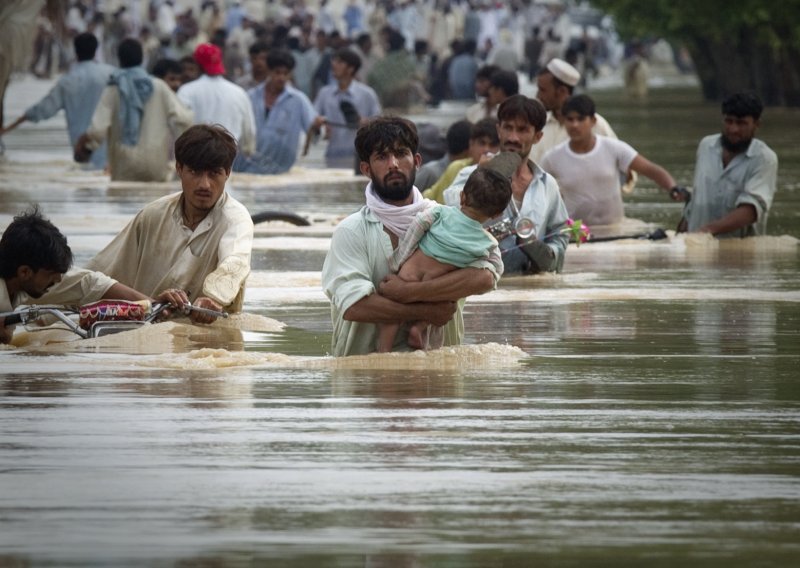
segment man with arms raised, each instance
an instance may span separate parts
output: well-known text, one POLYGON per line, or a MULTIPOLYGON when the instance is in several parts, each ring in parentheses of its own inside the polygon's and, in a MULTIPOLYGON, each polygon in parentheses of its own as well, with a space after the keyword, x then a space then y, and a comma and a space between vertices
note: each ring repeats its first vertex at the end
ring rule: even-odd
MULTIPOLYGON (((568 241, 568 237, 560 232, 565 226, 568 216, 566 207, 560 194, 556 180, 528 158, 532 147, 541 139, 546 117, 545 109, 539 101, 520 95, 515 95, 505 100, 498 109, 498 132, 501 150, 518 153, 523 160, 512 176, 512 198, 504 214, 485 224, 490 228, 505 220, 510 228, 526 226, 534 231, 531 237, 523 236, 514 231, 506 235, 497 235, 502 253, 506 274, 519 273, 535 273, 561 270, 568 241)), ((446 205, 457 206, 460 202, 461 191, 469 176, 477 165, 463 168, 453 183, 444 193, 446 205)))
POLYGON ((775 194, 778 163, 776 154, 762 141, 754 137, 759 126, 763 104, 754 93, 736 93, 722 102, 723 125, 721 134, 707 136, 700 142, 697 152, 693 190, 691 200, 685 208, 678 231, 707 232, 719 237, 741 237, 765 234, 768 212, 775 194))
MULTIPOLYGON (((355 143, 360 162, 360 171, 371 179, 366 188, 366 205, 340 223, 333 234, 331 245, 322 270, 322 286, 331 301, 331 311, 333 327, 332 352, 337 356, 364 354, 375 352, 379 323, 411 323, 422 318, 437 326, 446 325, 444 345, 460 344, 463 334, 463 318, 455 299, 492 290, 499 278, 498 270, 488 261, 480 261, 468 267, 455 270, 435 279, 421 282, 404 282, 390 273, 388 259, 417 214, 435 203, 424 200, 414 184, 415 169, 421 164, 421 156, 417 153, 418 139, 414 124, 404 118, 380 116, 358 130, 355 143)), ((395 340, 395 349, 407 349, 408 326, 404 325, 395 340)))
MULTIPOLYGON (((89 261, 87 267, 104 273, 146 294, 153 295, 167 290, 166 299, 179 306, 190 300, 194 306, 213 310, 240 311, 243 301, 245 282, 250 270, 250 259, 253 237, 253 224, 246 208, 224 191, 237 150, 233 136, 221 126, 204 124, 191 127, 175 141, 176 170, 181 181, 182 191, 159 199, 145 206, 108 246, 89 261)), ((214 317, 191 311, 190 318, 196 323, 210 323, 214 317)))

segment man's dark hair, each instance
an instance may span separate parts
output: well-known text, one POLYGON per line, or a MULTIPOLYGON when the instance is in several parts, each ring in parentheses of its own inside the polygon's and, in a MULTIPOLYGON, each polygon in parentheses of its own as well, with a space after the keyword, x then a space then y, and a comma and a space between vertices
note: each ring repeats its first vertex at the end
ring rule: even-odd
POLYGON ((532 99, 521 94, 517 94, 508 98, 501 103, 498 109, 498 118, 499 122, 513 120, 520 118, 532 125, 537 132, 541 131, 545 124, 547 116, 546 111, 541 102, 536 99, 532 99))
POLYGON ((490 218, 498 217, 507 207, 512 195, 512 191, 510 179, 498 172, 488 168, 478 167, 470 175, 463 189, 466 205, 478 210, 490 218))
POLYGON ((84 32, 84 33, 77 34, 73 40, 73 45, 75 52, 77 61, 89 61, 94 58, 98 47, 98 40, 92 33, 84 32))
POLYGON ((143 50, 140 42, 133 38, 127 38, 122 40, 118 46, 117 51, 119 62, 121 68, 129 68, 141 65, 143 61, 143 50))
POLYGON ((469 147, 469 143, 472 124, 467 120, 461 120, 453 123, 448 129, 446 133, 446 140, 448 153, 452 155, 457 155, 466 151, 469 147))
POLYGON ((388 43, 389 51, 399 51, 405 47, 405 37, 399 32, 390 27, 388 30, 388 43))
POLYGON ((490 80, 490 86, 501 89, 507 97, 515 95, 519 93, 519 84, 516 72, 500 69, 491 74, 490 80))
POLYGON ((465 53, 470 55, 474 55, 477 49, 477 44, 476 40, 470 38, 463 41, 462 45, 462 49, 461 53, 465 53))
POLYGON ((486 64, 477 69, 476 75, 476 80, 481 79, 490 80, 493 74, 501 68, 496 65, 492 64, 486 64))
POLYGON ((491 139, 493 145, 499 145, 499 140, 497 128, 498 122, 494 117, 489 117, 480 120, 471 126, 469 140, 476 140, 485 137, 487 137, 491 139))
POLYGON ((363 50, 364 46, 370 43, 372 39, 370 34, 365 32, 357 36, 355 43, 363 50))
POLYGON ((251 45, 248 49, 248 55, 253 56, 263 53, 269 53, 270 49, 269 45, 264 41, 257 41, 251 45))
POLYGON ((167 58, 163 58, 156 61, 151 70, 151 74, 156 77, 162 79, 169 73, 181 75, 183 71, 183 68, 180 62, 176 60, 167 58))
POLYGON ((18 267, 27 265, 34 271, 45 269, 63 274, 68 271, 73 261, 72 253, 65 236, 48 220, 41 215, 37 205, 15 217, 3 233, 0 243, 0 277, 5 279, 15 277, 18 267))
POLYGON ((577 113, 581 117, 594 117, 596 111, 594 101, 587 95, 581 94, 569 97, 562 106, 561 113, 564 116, 571 112, 577 113))
POLYGON ((355 142, 355 147, 360 161, 368 162, 373 152, 381 152, 393 150, 399 148, 408 148, 414 154, 418 152, 419 140, 415 124, 407 119, 395 116, 381 116, 371 120, 357 131, 355 142))
POLYGON ((175 158, 177 163, 199 171, 210 171, 221 167, 228 171, 230 170, 237 153, 237 144, 235 139, 229 131, 219 124, 198 124, 190 127, 174 142, 175 158))
POLYGON ((728 96, 722 103, 722 114, 734 116, 741 118, 749 116, 752 116, 754 120, 759 120, 763 109, 763 104, 759 97, 755 93, 749 92, 741 92, 728 96))
POLYGON ((295 65, 295 59, 289 51, 282 49, 275 50, 271 50, 267 56, 267 67, 271 70, 279 68, 285 68, 291 71, 295 65))
POLYGON ((340 60, 353 69, 353 74, 357 73, 361 66, 361 59, 359 55, 352 50, 345 47, 337 50, 332 57, 340 60))

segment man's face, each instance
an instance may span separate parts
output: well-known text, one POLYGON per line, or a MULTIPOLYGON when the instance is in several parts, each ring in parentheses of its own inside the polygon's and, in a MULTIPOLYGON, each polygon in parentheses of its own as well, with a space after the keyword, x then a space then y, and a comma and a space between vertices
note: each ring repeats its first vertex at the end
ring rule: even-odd
POLYGON ((331 59, 331 69, 333 77, 337 80, 340 80, 350 78, 352 75, 352 68, 346 63, 336 56, 331 59))
POLYGON ((185 201, 195 210, 209 212, 215 205, 223 193, 226 181, 231 171, 221 167, 209 170, 195 170, 182 164, 176 164, 176 169, 180 179, 185 201))
POLYGON ((565 97, 566 89, 562 87, 557 87, 553 78, 548 72, 537 76, 537 92, 536 97, 543 105, 547 111, 555 111, 559 110, 564 101, 565 97))
POLYGON ((524 119, 520 117, 501 121, 498 125, 498 133, 500 141, 500 147, 501 151, 511 151, 520 155, 524 162, 527 158, 533 145, 541 139, 542 133, 536 131, 534 127, 524 119))
POLYGON ((277 67, 271 70, 269 76, 269 80, 272 87, 279 91, 283 91, 285 88, 291 77, 291 71, 285 67, 277 67))
POLYGON ((736 153, 746 151, 755 135, 760 122, 751 116, 739 117, 732 115, 724 115, 723 119, 722 136, 722 142, 724 147, 730 151, 736 153))
POLYGON ((565 121, 564 126, 571 141, 583 141, 592 136, 592 129, 596 121, 595 117, 583 116, 576 112, 572 111, 565 115, 565 121))
POLYGON ((30 267, 22 266, 20 272, 25 275, 21 279, 21 289, 28 295, 33 298, 40 298, 53 285, 61 281, 62 277, 62 273, 47 269, 40 269, 33 271, 30 267))
POLYGON ((184 61, 186 62, 182 62, 183 72, 182 79, 183 83, 187 83, 196 79, 201 75, 201 70, 198 64, 194 62, 184 61))
POLYGON ((371 178, 374 191, 383 201, 400 203, 409 199, 415 180, 416 169, 421 163, 421 155, 413 153, 408 147, 399 147, 373 152, 368 162, 360 162, 361 173, 371 178))
POLYGON ((498 105, 503 102, 506 98, 505 93, 502 89, 496 86, 489 86, 487 93, 487 98, 490 105, 498 105))
POLYGON ((163 79, 167 84, 173 92, 177 92, 182 84, 182 75, 174 72, 168 72, 164 75, 163 79))
POLYGON ((474 87, 476 95, 479 97, 483 97, 487 96, 490 83, 489 79, 485 77, 476 78, 474 87))
POLYGON ((497 152, 498 148, 494 143, 492 137, 488 136, 482 136, 470 139, 468 152, 470 157, 474 163, 478 163, 482 157, 488 153, 493 153, 497 152))
POLYGON ((253 76, 262 78, 266 76, 268 72, 267 61, 267 52, 260 52, 250 56, 251 70, 253 76))

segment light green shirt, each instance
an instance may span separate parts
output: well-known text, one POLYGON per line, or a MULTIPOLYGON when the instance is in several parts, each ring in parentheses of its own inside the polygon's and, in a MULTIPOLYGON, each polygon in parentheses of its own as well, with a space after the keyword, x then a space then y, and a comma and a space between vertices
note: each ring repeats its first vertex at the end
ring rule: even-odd
MULTIPOLYGON (((391 241, 381 222, 365 205, 357 212, 349 216, 338 225, 332 236, 331 243, 322 271, 322 288, 331 301, 331 316, 333 329, 332 342, 332 355, 339 356, 369 354, 376 350, 378 330, 377 324, 349 321, 344 319, 345 312, 358 301, 376 292, 381 281, 390 273, 389 260, 393 253, 391 241)), ((444 346, 461 344, 464 333, 462 309, 462 300, 454 317, 444 328, 444 346)), ((393 351, 408 351, 406 326, 401 326, 394 343, 393 351)), ((491 270, 497 280, 499 276, 488 261, 479 266, 491 270)))

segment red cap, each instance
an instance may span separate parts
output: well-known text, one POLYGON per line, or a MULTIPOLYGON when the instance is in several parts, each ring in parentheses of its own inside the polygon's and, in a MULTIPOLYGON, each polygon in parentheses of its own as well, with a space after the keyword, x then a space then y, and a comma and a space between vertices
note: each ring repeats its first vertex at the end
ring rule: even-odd
POLYGON ((204 43, 197 46, 193 56, 196 61, 207 75, 220 75, 225 73, 225 69, 222 60, 222 52, 218 46, 208 43, 204 43))

